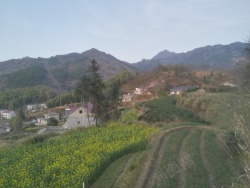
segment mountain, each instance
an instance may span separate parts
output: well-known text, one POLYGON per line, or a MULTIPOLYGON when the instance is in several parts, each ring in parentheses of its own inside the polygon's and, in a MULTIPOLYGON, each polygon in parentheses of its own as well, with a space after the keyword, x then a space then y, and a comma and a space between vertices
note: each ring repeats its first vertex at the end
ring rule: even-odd
POLYGON ((169 52, 168 50, 163 50, 165 51, 160 52, 151 59, 156 59, 154 60, 159 59, 165 59, 175 56, 173 55, 177 55, 177 54, 173 52, 169 52))
POLYGON ((147 60, 143 59, 142 61, 132 64, 137 70, 145 71, 154 69, 159 65, 169 65, 182 64, 194 67, 200 69, 229 69, 233 67, 238 64, 246 61, 246 55, 245 51, 246 43, 237 42, 227 45, 218 45, 201 47, 185 53, 176 53, 165 50, 159 53, 151 59, 147 60))
POLYGON ((51 87, 55 89, 56 91, 61 92, 72 90, 81 77, 86 74, 89 66, 92 59, 96 60, 100 66, 100 73, 104 79, 111 77, 119 72, 124 71, 134 71, 134 69, 129 63, 119 60, 111 55, 93 48, 82 53, 72 53, 64 55, 59 55, 53 56, 49 58, 35 58, 25 57, 21 59, 14 59, 6 61, 0 62, 0 90, 2 89, 9 88, 26 87, 38 85, 46 85, 51 87))

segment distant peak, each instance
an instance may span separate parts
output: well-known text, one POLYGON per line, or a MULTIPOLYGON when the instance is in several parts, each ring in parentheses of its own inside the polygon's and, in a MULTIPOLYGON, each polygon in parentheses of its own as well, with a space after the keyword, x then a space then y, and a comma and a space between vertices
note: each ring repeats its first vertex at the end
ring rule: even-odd
POLYGON ((175 52, 171 52, 165 49, 166 50, 164 50, 160 52, 151 59, 157 59, 168 58, 174 55, 176 55, 176 53, 175 52))

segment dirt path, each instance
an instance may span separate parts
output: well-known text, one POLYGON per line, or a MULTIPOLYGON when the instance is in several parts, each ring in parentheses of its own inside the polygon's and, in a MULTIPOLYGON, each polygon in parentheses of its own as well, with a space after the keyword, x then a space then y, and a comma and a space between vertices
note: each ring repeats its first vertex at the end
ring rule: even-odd
POLYGON ((185 157, 185 149, 186 143, 192 132, 189 132, 184 139, 181 144, 181 147, 179 153, 179 159, 181 167, 181 172, 180 170, 179 177, 178 188, 185 188, 186 186, 186 170, 187 172, 186 168, 188 164, 186 164, 186 160, 182 158, 185 157))
POLYGON ((111 187, 111 188, 120 187, 117 185, 121 185, 123 181, 123 178, 127 177, 125 175, 125 174, 130 166, 130 163, 133 157, 133 154, 130 154, 129 158, 126 164, 123 168, 119 175, 118 176, 116 180, 111 187))
MULTIPOLYGON (((147 153, 145 158, 144 159, 145 162, 142 167, 141 173, 135 186, 133 187, 140 188, 148 188, 152 187, 154 182, 154 178, 157 174, 157 168, 159 165, 161 161, 164 150, 164 147, 167 142, 165 139, 167 139, 166 137, 171 133, 178 130, 185 129, 199 128, 203 128, 202 126, 196 127, 198 126, 181 126, 179 127, 175 127, 164 131, 156 138, 152 141, 152 139, 149 144, 150 149, 147 153)), ((184 185, 185 183, 185 179, 182 184, 184 185)), ((184 174, 182 176, 183 180, 184 179, 184 174)), ((208 127, 203 127, 206 128, 208 127)))
POLYGON ((203 164, 208 173, 209 184, 211 188, 215 188, 216 187, 215 183, 214 176, 212 173, 211 168, 209 165, 208 160, 207 160, 204 148, 204 132, 206 131, 203 131, 200 138, 200 156, 201 154, 203 164))

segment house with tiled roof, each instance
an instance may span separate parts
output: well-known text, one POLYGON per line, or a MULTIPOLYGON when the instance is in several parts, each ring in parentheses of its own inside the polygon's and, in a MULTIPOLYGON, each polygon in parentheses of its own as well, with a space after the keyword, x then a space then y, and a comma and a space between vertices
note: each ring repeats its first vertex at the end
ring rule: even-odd
POLYGON ((11 110, 3 109, 5 110, 1 110, 1 118, 4 119, 10 119, 15 116, 15 112, 11 110))
POLYGON ((75 106, 65 109, 65 115, 66 121, 64 125, 63 124, 63 128, 68 129, 79 127, 87 127, 95 124, 95 120, 92 113, 93 111, 93 104, 89 103, 87 103, 87 104, 79 106, 75 106))

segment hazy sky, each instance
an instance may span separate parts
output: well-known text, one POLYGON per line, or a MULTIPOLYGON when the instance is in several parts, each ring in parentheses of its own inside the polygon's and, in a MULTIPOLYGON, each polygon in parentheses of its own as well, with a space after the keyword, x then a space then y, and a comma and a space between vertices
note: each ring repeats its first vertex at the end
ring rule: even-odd
POLYGON ((89 49, 94 48, 112 55, 121 60, 127 61, 131 63, 139 61, 143 58, 150 59, 159 52, 165 49, 175 52, 185 52, 201 46, 220 44, 229 44, 238 41, 245 42, 250 33, 250 0, 0 0, 0 61, 16 58, 21 58, 26 56, 33 57, 47 57, 74 52, 80 53, 89 49))

